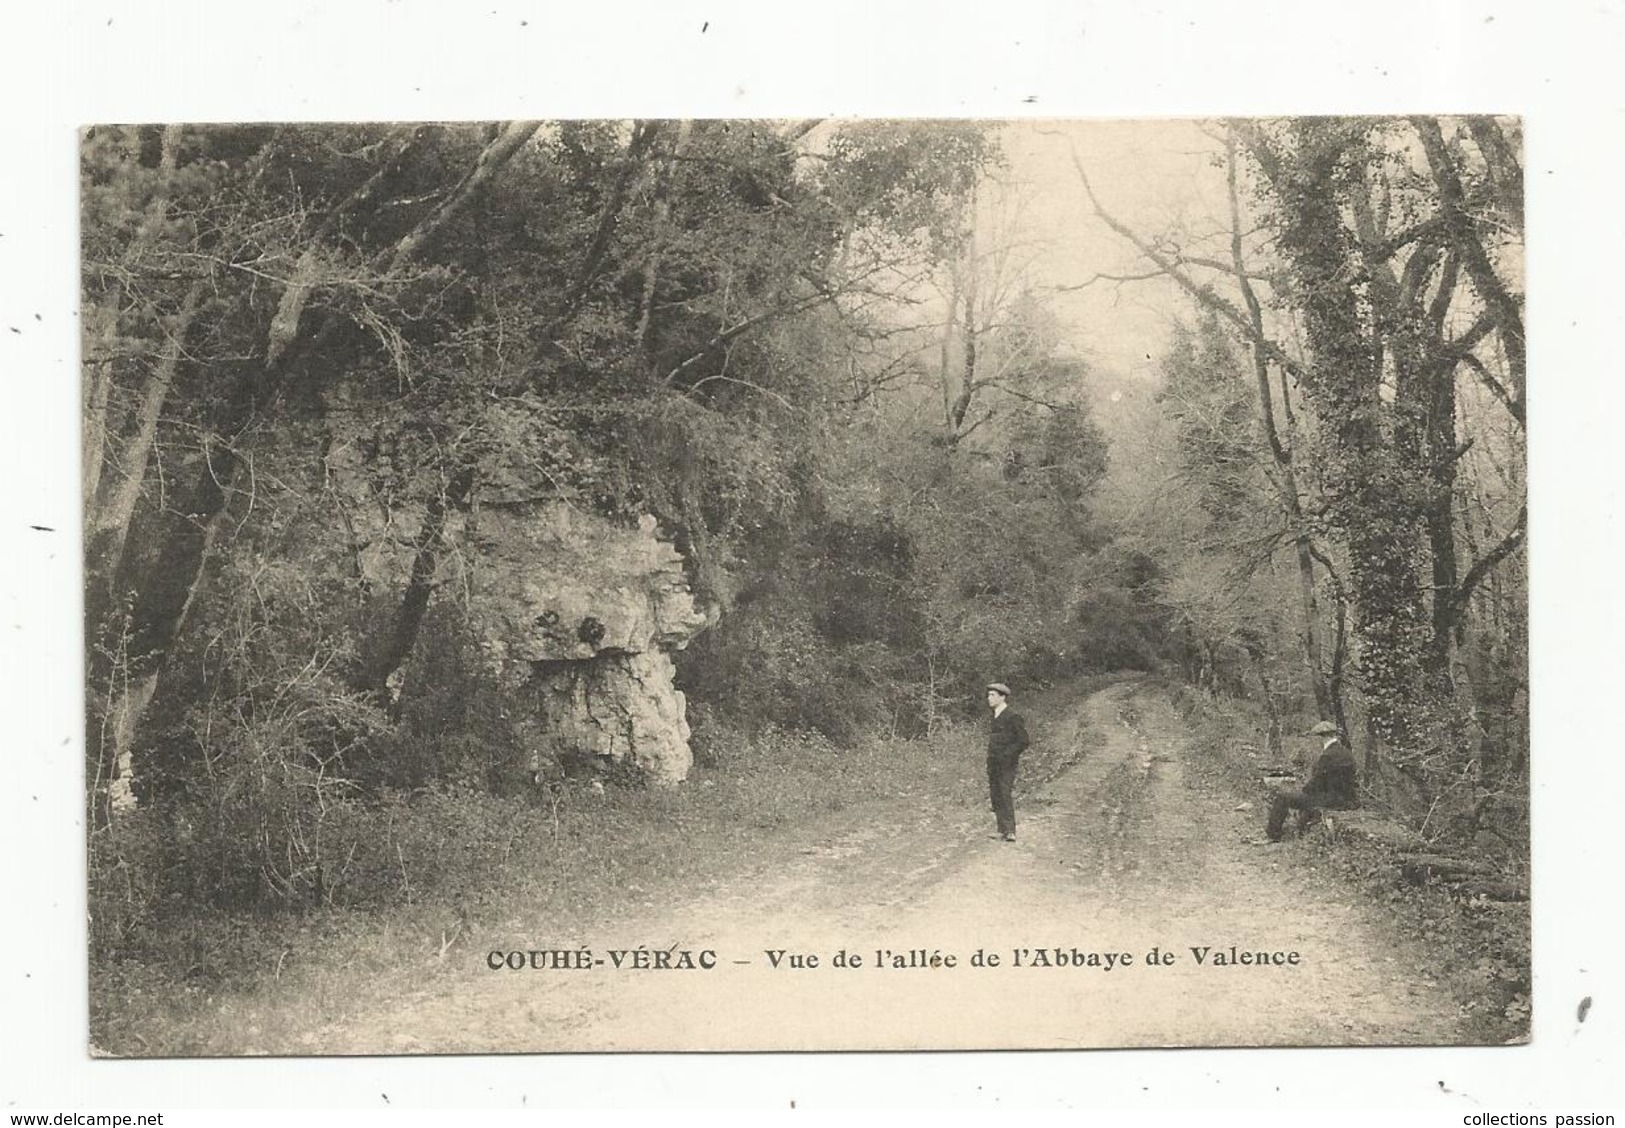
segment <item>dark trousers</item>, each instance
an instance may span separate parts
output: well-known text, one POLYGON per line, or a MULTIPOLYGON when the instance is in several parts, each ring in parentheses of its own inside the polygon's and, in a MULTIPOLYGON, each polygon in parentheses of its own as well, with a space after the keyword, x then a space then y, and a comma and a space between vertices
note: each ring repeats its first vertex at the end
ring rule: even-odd
POLYGON ((1015 831, 1015 817, 1013 801, 1013 786, 1017 768, 1018 756, 995 754, 987 757, 987 769, 991 803, 996 819, 998 834, 1014 836, 1015 831))
POLYGON ((1267 838, 1272 841, 1281 841, 1288 812, 1292 810, 1298 811, 1300 829, 1314 823, 1320 817, 1320 809, 1303 791, 1281 790, 1274 793, 1266 827, 1267 838))

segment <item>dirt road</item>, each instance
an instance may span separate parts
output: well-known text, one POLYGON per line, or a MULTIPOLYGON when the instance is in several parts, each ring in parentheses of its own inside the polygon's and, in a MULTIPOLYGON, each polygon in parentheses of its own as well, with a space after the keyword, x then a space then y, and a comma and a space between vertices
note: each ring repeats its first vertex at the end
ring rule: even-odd
POLYGON ((1165 1045, 1445 1044, 1460 1037, 1458 1006, 1432 978, 1424 949, 1398 934, 1382 913, 1315 870, 1297 845, 1258 845, 1261 813, 1208 786, 1191 764, 1188 733, 1160 693, 1130 683, 1099 691, 1066 716, 1043 718, 1047 739, 1061 742, 1072 765, 1050 779, 1018 782, 1019 841, 993 839, 991 814, 974 820, 885 803, 854 806, 853 824, 816 845, 786 846, 787 857, 759 857, 675 903, 653 906, 599 934, 571 938, 596 961, 589 969, 490 970, 490 951, 529 950, 546 931, 544 922, 471 946, 455 974, 383 1011, 306 1034, 296 1053, 1161 1046, 1165 1045), (634 970, 639 945, 715 968, 634 970), (842 950, 863 966, 833 966, 842 950), (1153 947, 1172 963, 1147 963, 1153 947))

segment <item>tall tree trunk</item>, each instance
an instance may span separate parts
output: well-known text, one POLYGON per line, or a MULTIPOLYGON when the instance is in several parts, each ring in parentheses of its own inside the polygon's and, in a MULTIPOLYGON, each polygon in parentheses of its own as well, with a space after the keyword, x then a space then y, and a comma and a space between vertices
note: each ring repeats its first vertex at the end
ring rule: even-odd
POLYGON ((85 531, 86 570, 100 578, 105 589, 97 592, 86 610, 96 622, 108 599, 116 599, 116 593, 106 588, 121 571, 125 547, 138 504, 145 490, 148 466, 156 445, 159 425, 205 291, 204 282, 193 283, 167 329, 167 342, 143 386, 127 438, 118 445, 116 477, 102 473, 97 477, 100 484, 114 483, 90 498, 85 531))
POLYGON ((977 326, 975 322, 975 309, 976 289, 974 275, 965 289, 963 317, 961 324, 961 373, 959 394, 954 404, 952 415, 953 432, 957 436, 961 433, 976 390, 977 356, 977 326))
MULTIPOLYGON (((1252 286, 1244 261, 1239 193, 1237 182, 1237 144, 1233 131, 1227 135, 1227 174, 1231 221, 1232 266, 1240 286, 1252 331, 1250 344, 1262 429, 1278 475, 1272 477, 1288 528, 1292 530, 1298 574, 1301 621, 1300 638, 1304 663, 1315 697, 1318 715, 1324 719, 1334 712, 1332 694, 1324 673, 1319 636, 1319 610, 1311 540, 1303 512, 1291 448, 1283 441, 1276 425, 1269 371, 1269 359, 1263 343, 1266 338, 1261 305, 1252 286)), ((1282 380, 1283 409, 1290 425, 1291 411, 1283 369, 1282 380)))
POLYGON ((1489 169, 1496 197, 1505 219, 1522 236, 1525 224, 1524 207, 1523 169, 1515 148, 1508 140, 1502 127, 1493 117, 1471 116, 1466 119, 1467 126, 1489 169))
POLYGON ((1435 365, 1430 375, 1433 393, 1429 435, 1429 446, 1433 464, 1432 494, 1425 515, 1430 545, 1433 592, 1430 643, 1426 654, 1430 676, 1442 687, 1450 686, 1456 636, 1461 610, 1457 602, 1458 570, 1455 530, 1455 502, 1457 467, 1456 391, 1454 365, 1435 365))
MULTIPOLYGON (((111 389, 113 359, 92 364, 90 411, 85 420, 87 459, 95 452, 94 470, 87 469, 84 479, 85 559, 88 579, 86 621, 92 631, 98 630, 115 594, 110 585, 121 569, 126 537, 144 488, 148 465, 156 440, 158 425, 206 288, 204 279, 191 284, 169 324, 154 304, 147 304, 166 341, 145 382, 130 420, 121 422, 121 442, 108 435, 107 407, 111 389), (116 475, 117 485, 107 485, 116 475)), ((185 127, 173 123, 162 130, 155 188, 123 258, 131 264, 141 264, 165 235, 185 127)), ((117 340, 116 314, 106 319, 102 335, 109 346, 117 340)))
MULTIPOLYGON (((658 187, 654 206, 655 236, 646 259, 636 338, 640 352, 647 352, 664 248, 669 238, 672 193, 683 152, 687 145, 692 129, 692 121, 685 120, 680 123, 669 155, 663 177, 658 187)), ((718 324, 726 325, 728 312, 724 310, 718 324)))
POLYGON ((506 123, 476 160, 475 165, 440 206, 393 245, 391 249, 376 259, 388 271, 394 271, 412 263, 426 254, 452 220, 458 217, 512 159, 540 127, 540 121, 506 123))
POLYGON ((1332 441, 1325 472, 1336 520, 1347 530, 1353 590, 1373 725, 1385 741, 1405 756, 1417 755, 1429 740, 1429 712, 1424 688, 1422 638, 1416 628, 1428 615, 1417 572, 1425 528, 1395 448, 1387 441, 1377 375, 1382 351, 1370 335, 1358 293, 1349 283, 1359 252, 1342 218, 1348 162, 1364 152, 1359 140, 1326 123, 1299 121, 1293 127, 1294 152, 1287 158, 1253 127, 1239 125, 1280 204, 1282 222, 1277 242, 1296 273, 1296 299, 1303 312, 1310 361, 1304 382, 1332 441))
POLYGON ((149 570, 137 577, 127 568, 118 581, 120 590, 129 589, 134 597, 101 675, 106 694, 103 740, 94 777, 106 783, 106 801, 102 810, 109 815, 134 805, 135 754, 143 722, 155 696, 164 662, 185 624, 203 580, 203 569, 229 504, 240 461, 228 447, 205 452, 198 482, 180 513, 165 513, 160 520, 164 547, 149 570))
POLYGON ((1377 300, 1373 302, 1373 320, 1393 372, 1394 457, 1403 481, 1413 482, 1426 535, 1431 583, 1429 604, 1432 629, 1421 655, 1426 693, 1439 705, 1448 701, 1453 640, 1453 597, 1457 581, 1454 535, 1454 490, 1456 462, 1455 366, 1444 333, 1456 284, 1458 258, 1427 241, 1418 242, 1398 275, 1382 249, 1387 235, 1370 205, 1371 189, 1352 195, 1351 204, 1364 267, 1377 300), (1439 276, 1432 300, 1426 298, 1429 280, 1436 271, 1439 276))
POLYGON ((116 351, 119 346, 115 316, 107 314, 87 300, 82 302, 84 329, 83 347, 85 356, 82 398, 81 500, 87 529, 100 488, 100 481, 110 444, 107 432, 116 351))
POLYGON ((379 645, 364 680, 364 688, 387 710, 398 705, 399 695, 393 681, 414 650, 436 584, 449 510, 463 506, 468 500, 474 481, 472 468, 463 468, 456 471, 444 488, 429 500, 401 603, 388 630, 379 645))
MULTIPOLYGON (((1311 545, 1311 554, 1316 562, 1320 563, 1332 588, 1335 606, 1335 627, 1331 662, 1327 682, 1333 718, 1342 732, 1352 737, 1348 724, 1345 704, 1344 683, 1351 604, 1349 595, 1331 560, 1311 545)), ((1368 747, 1368 767, 1371 753, 1368 747)))
POLYGON ((964 280, 961 286, 962 318, 960 327, 961 341, 961 371, 957 394, 951 407, 948 425, 950 446, 965 435, 964 425, 977 391, 977 350, 978 338, 977 313, 979 270, 975 233, 976 221, 976 196, 973 188, 968 206, 969 230, 966 247, 964 280))
POLYGON ((952 352, 957 324, 959 301, 959 285, 958 272, 954 271, 951 277, 951 283, 945 306, 945 320, 939 340, 938 376, 942 399, 944 435, 951 437, 954 430, 953 417, 954 406, 957 396, 952 368, 952 352))

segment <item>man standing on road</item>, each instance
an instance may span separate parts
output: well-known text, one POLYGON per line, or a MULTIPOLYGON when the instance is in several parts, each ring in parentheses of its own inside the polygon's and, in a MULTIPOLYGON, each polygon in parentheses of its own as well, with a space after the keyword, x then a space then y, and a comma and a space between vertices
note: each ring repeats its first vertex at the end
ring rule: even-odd
POLYGON ((1266 829, 1270 842, 1279 842, 1282 836, 1288 810, 1299 810, 1307 820, 1317 815, 1320 809, 1350 809, 1356 806, 1356 769, 1353 755, 1341 740, 1336 726, 1330 721, 1320 721, 1307 734, 1323 738, 1323 748, 1313 765, 1309 781, 1301 791, 1281 790, 1274 793, 1266 829))
POLYGON ((1004 683, 994 683, 987 686, 987 702, 993 714, 987 756, 987 768, 992 808, 995 814, 998 834, 1004 841, 1015 841, 1015 819, 1013 801, 1013 786, 1020 754, 1030 743, 1024 719, 1007 706, 1011 691, 1004 683))

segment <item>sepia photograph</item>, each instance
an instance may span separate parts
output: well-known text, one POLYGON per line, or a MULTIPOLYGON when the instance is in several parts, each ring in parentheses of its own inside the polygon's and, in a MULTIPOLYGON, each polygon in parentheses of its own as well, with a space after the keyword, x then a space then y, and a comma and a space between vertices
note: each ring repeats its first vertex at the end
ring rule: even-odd
POLYGON ((1501 1045, 1527 1043, 1533 1015, 1524 119, 1511 113, 1119 118, 857 116, 88 123, 78 133, 87 1051, 96 1058, 1501 1045))

